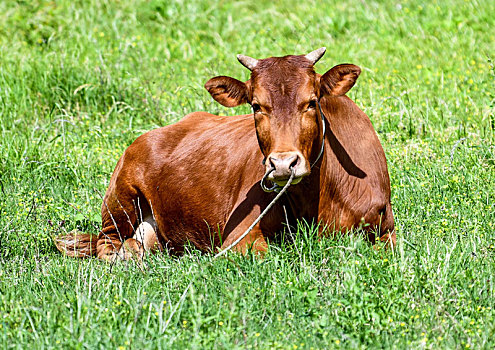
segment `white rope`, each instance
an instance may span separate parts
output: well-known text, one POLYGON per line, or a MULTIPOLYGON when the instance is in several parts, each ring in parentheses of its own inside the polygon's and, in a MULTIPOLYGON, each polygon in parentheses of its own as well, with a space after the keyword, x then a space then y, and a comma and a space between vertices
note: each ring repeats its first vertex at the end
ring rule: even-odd
POLYGON ((275 197, 272 201, 263 211, 259 216, 242 235, 227 247, 223 250, 218 253, 214 256, 214 259, 223 255, 228 251, 239 243, 246 236, 271 208, 287 189, 291 184, 293 180, 295 171, 292 168, 291 175, 288 181, 279 193, 275 197))

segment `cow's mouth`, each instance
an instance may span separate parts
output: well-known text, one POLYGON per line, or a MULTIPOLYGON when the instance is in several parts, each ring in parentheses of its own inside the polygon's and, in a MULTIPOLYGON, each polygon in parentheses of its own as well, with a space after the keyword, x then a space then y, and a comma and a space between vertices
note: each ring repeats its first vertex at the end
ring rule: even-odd
MULTIPOLYGON (((282 187, 286 185, 290 178, 291 177, 281 178, 277 178, 271 179, 268 177, 269 180, 277 185, 282 187)), ((291 183, 291 185, 295 185, 299 183, 303 178, 302 176, 298 177, 294 177, 291 183)))
POLYGON ((291 171, 290 176, 282 175, 284 176, 274 176, 275 168, 270 168, 267 170, 260 183, 262 188, 266 192, 270 192, 274 191, 278 192, 282 187, 286 186, 289 181, 291 185, 296 185, 301 181, 304 176, 296 176, 296 170, 291 167, 290 170, 291 171))

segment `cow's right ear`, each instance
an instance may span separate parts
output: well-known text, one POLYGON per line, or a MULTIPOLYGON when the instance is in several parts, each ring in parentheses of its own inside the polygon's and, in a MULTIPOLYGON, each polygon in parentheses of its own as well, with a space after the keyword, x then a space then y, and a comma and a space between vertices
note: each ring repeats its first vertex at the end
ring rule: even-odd
POLYGON ((205 84, 205 87, 214 99, 218 102, 224 106, 229 107, 235 107, 248 102, 249 94, 249 86, 250 80, 245 83, 233 78, 226 76, 219 76, 211 79, 205 84))

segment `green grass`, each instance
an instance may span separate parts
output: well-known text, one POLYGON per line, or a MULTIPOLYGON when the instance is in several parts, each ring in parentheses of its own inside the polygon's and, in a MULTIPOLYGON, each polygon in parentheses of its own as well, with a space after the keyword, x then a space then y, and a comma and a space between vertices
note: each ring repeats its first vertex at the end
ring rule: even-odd
POLYGON ((301 349, 320 348, 493 348, 495 344, 495 233, 495 46, 495 3, 491 1, 347 1, 343 2, 279 1, 220 2, 194 1, 35 1, 0 1, 0 252, 0 348, 261 348, 301 349), (211 77, 224 74, 247 80, 248 72, 234 59, 237 52, 260 58, 276 55, 307 53, 324 45, 328 51, 316 68, 321 74, 337 63, 355 63, 364 71, 349 95, 370 116, 388 157, 398 238, 396 252, 376 251, 358 236, 317 240, 314 226, 301 223, 292 243, 272 245, 265 259, 235 255, 216 260, 191 249, 180 259, 161 254, 149 258, 143 271, 133 263, 110 266, 94 259, 74 260, 57 254, 51 236, 75 228, 97 233, 100 202, 119 155, 139 135, 199 109, 221 114, 249 112, 246 106, 231 110, 218 106, 201 86, 211 77))

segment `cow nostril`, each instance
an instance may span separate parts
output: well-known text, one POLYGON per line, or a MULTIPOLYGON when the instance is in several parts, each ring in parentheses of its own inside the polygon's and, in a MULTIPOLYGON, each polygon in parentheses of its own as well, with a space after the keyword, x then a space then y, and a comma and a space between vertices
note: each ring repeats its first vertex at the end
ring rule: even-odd
POLYGON ((289 169, 291 169, 295 167, 299 164, 300 158, 298 155, 296 155, 290 164, 289 169))
POLYGON ((272 169, 276 169, 275 163, 279 160, 278 159, 270 157, 268 158, 269 162, 269 163, 272 169))

